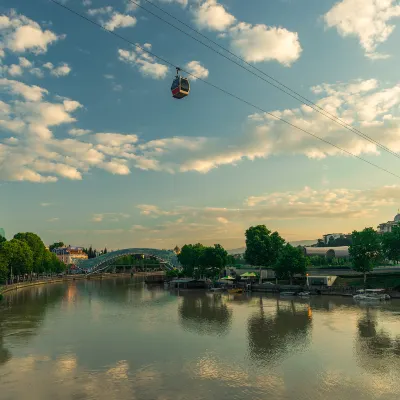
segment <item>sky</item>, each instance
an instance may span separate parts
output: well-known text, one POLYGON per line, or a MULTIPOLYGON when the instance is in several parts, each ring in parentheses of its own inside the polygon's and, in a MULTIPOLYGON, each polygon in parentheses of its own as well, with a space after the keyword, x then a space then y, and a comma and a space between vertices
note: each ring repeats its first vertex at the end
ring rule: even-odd
MULTIPOLYGON (((119 36, 113 35, 49 0, 2 0, 0 9, 0 224, 9 239, 17 232, 34 231, 48 244, 61 240, 67 244, 118 249, 129 247, 170 248, 187 243, 220 244, 229 249, 244 246, 246 228, 263 223, 272 231, 276 230, 288 241, 315 239, 332 232, 348 232, 392 220, 400 205, 400 176, 400 159, 320 114, 151 15, 128 0, 59 0, 66 6, 119 36), (191 94, 183 100, 172 99, 170 89, 175 73, 174 66, 180 66, 191 79, 191 94), (298 129, 294 125, 390 172, 385 172, 298 129), (204 80, 243 99, 247 104, 207 84, 204 80), (275 119, 272 115, 287 120, 292 126, 275 119)), ((400 152, 400 86, 398 79, 400 28, 400 3, 395 0, 220 0, 151 0, 154 4, 222 46, 395 153, 400 152)), ((189 29, 143 0, 139 4, 194 35, 189 29)))

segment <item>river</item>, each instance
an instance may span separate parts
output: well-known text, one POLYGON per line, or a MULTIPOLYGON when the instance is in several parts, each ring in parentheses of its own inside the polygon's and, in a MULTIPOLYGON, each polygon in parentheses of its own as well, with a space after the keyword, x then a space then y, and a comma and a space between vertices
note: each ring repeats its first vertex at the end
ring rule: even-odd
POLYGON ((146 289, 143 284, 127 279, 108 279, 101 281, 80 281, 32 287, 8 294, 0 305, 0 399, 5 400, 81 400, 85 399, 108 400, 190 400, 204 399, 341 400, 394 399, 400 396, 400 301, 396 300, 373 307, 365 307, 354 304, 351 298, 316 297, 309 300, 285 300, 259 295, 210 295, 203 292, 189 292, 171 293, 161 288, 146 289))

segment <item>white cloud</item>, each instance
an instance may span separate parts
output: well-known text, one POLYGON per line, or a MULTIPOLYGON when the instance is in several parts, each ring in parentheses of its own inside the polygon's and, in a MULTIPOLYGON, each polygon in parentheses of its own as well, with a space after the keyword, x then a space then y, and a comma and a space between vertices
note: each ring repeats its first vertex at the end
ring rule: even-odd
POLYGON ((0 87, 4 87, 2 88, 14 94, 23 96, 26 100, 31 101, 38 101, 42 99, 44 94, 49 92, 45 89, 35 85, 30 86, 18 81, 5 79, 0 79, 0 87))
POLYGON ((230 26, 235 23, 235 18, 232 14, 228 13, 222 5, 218 4, 216 0, 206 0, 202 3, 196 7, 192 10, 194 17, 194 21, 199 28, 203 28, 216 31, 224 31, 230 26))
MULTIPOLYGON (((146 77, 150 77, 154 79, 161 79, 165 78, 168 72, 168 67, 163 64, 157 63, 154 58, 144 51, 138 48, 137 47, 136 51, 131 51, 120 49, 118 51, 119 60, 126 63, 130 64, 138 68, 142 75, 146 77)), ((151 50, 151 45, 147 43, 140 47, 151 50)))
POLYGON ((82 136, 90 133, 93 131, 86 129, 80 129, 74 128, 72 129, 71 129, 67 132, 72 136, 82 136))
POLYGON ((83 0, 82 3, 82 5, 86 7, 91 5, 92 3, 92 1, 90 0, 83 0))
POLYGON ((112 212, 108 213, 101 213, 93 214, 92 217, 92 222, 101 222, 105 221, 110 222, 118 222, 122 219, 126 219, 130 217, 130 215, 129 214, 121 213, 115 213, 112 212))
POLYGON ((59 218, 58 217, 54 217, 49 219, 48 218, 47 222, 55 222, 59 220, 59 218))
POLYGON ((230 29, 229 33, 231 40, 231 46, 232 50, 249 62, 258 62, 274 60, 286 66, 290 66, 294 62, 301 56, 302 49, 296 32, 291 32, 284 28, 276 27, 271 27, 261 24, 257 25, 253 25, 241 22, 230 29))
POLYGON ((18 15, 14 10, 11 10, 10 14, 0 16, 0 33, 2 37, 3 48, 18 53, 29 51, 37 54, 46 53, 49 45, 65 37, 66 36, 60 36, 49 30, 43 30, 39 24, 32 20, 22 15, 18 15))
POLYGON ((196 80, 198 78, 205 79, 207 78, 209 74, 209 70, 203 66, 201 64, 199 61, 192 61, 188 63, 187 63, 185 67, 186 70, 190 73, 194 75, 195 76, 191 76, 192 80, 196 80))
POLYGON ((96 135, 95 133, 95 138, 96 142, 105 145, 115 147, 115 146, 119 146, 123 144, 127 144, 136 143, 138 140, 138 136, 133 134, 123 135, 125 134, 111 133, 97 133, 96 135))
POLYGON ((188 4, 188 0, 158 0, 164 3, 175 3, 179 4, 183 7, 186 7, 188 4))
POLYGON ((388 22, 396 17, 400 17, 400 6, 396 0, 343 0, 336 3, 324 16, 325 23, 328 28, 336 28, 338 32, 342 37, 353 36, 357 36, 366 53, 366 56, 372 59, 378 59, 387 58, 389 55, 380 54, 375 52, 378 45, 386 41, 396 27, 388 22))
POLYGON ((47 207, 53 204, 45 202, 44 202, 43 202, 39 204, 43 207, 47 207))
POLYGON ((100 15, 110 14, 113 12, 113 8, 110 6, 106 6, 106 7, 94 9, 90 9, 86 12, 91 16, 95 16, 100 15))
POLYGON ((12 76, 17 76, 22 75, 23 72, 21 66, 14 64, 12 64, 8 69, 8 73, 12 76))
POLYGON ((113 159, 110 161, 104 162, 101 164, 101 168, 115 175, 126 175, 130 174, 130 170, 127 164, 126 160, 117 159, 113 159))
POLYGON ((115 12, 111 17, 111 19, 104 24, 105 28, 109 30, 113 31, 118 28, 132 27, 135 26, 137 21, 136 18, 129 15, 126 15, 115 12))
POLYGON ((71 71, 71 70, 70 66, 66 63, 65 62, 56 67, 50 62, 48 62, 44 64, 43 63, 43 67, 49 70, 52 76, 59 77, 68 75, 71 71))

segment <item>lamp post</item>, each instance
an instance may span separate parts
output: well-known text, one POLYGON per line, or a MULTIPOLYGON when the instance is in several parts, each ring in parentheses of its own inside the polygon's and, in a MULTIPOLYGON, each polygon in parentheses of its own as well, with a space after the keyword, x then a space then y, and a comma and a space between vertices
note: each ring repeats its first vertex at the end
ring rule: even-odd
POLYGON ((309 275, 307 272, 306 276, 307 288, 309 288, 309 275))

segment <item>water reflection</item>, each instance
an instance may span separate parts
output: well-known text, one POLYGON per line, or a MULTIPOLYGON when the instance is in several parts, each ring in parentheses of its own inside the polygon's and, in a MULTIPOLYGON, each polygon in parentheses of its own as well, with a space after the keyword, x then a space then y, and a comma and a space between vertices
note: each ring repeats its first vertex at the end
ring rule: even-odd
POLYGON ((24 343, 33 336, 36 335, 44 319, 47 310, 49 306, 61 301, 65 292, 65 287, 61 285, 51 285, 47 286, 40 286, 32 288, 23 289, 6 294, 3 300, 0 304, 0 365, 5 363, 11 359, 12 354, 5 344, 5 339, 12 335, 13 341, 20 343, 24 343), (23 314, 23 318, 15 318, 15 316, 23 314))
POLYGON ((228 332, 231 324, 232 312, 223 301, 223 297, 218 295, 210 295, 202 293, 185 292, 182 296, 182 300, 178 311, 182 327, 187 330, 203 335, 222 335, 228 332))
POLYGON ((363 316, 359 320, 357 324, 358 331, 358 335, 356 339, 356 346, 355 346, 359 364, 368 371, 378 372, 389 371, 394 368, 400 370, 400 335, 394 337, 383 328, 379 326, 377 311, 372 309, 368 308, 363 316))
POLYGON ((280 303, 280 299, 276 300, 276 314, 266 313, 264 309, 264 299, 259 297, 259 310, 251 315, 248 321, 248 330, 249 353, 252 361, 275 362, 296 350, 303 348, 309 343, 309 335, 312 324, 312 312, 310 308, 307 304, 296 303, 293 301, 280 303))

